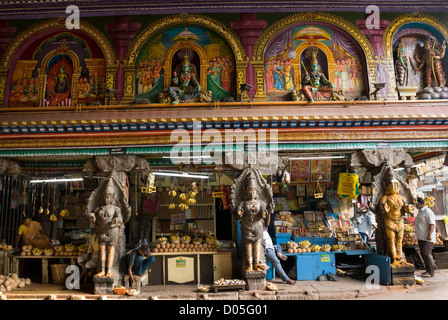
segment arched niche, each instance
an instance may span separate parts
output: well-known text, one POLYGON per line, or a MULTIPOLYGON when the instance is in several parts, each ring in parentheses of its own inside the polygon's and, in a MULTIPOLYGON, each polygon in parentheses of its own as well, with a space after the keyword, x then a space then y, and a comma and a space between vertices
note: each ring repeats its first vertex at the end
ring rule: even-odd
MULTIPOLYGON (((69 59, 77 65, 77 71, 82 63, 88 66, 89 70, 95 70, 100 66, 105 68, 104 77, 104 87, 109 88, 115 88, 115 76, 118 65, 113 49, 107 37, 99 31, 93 26, 81 20, 79 29, 69 30, 66 28, 65 19, 52 19, 35 25, 19 33, 11 41, 4 54, 0 63, 0 104, 4 106, 9 106, 9 100, 11 92, 13 88, 12 78, 17 66, 24 67, 25 74, 29 74, 33 73, 38 74, 35 79, 39 86, 39 96, 41 99, 44 95, 42 88, 42 63, 44 59, 51 59, 52 55, 56 54, 55 50, 51 55, 47 52, 42 53, 38 59, 33 57, 38 55, 40 50, 49 39, 54 39, 60 34, 70 35, 76 38, 81 38, 90 43, 98 52, 98 57, 90 58, 81 57, 72 50, 66 50, 67 57, 73 56, 69 59), (30 56, 33 58, 22 59, 23 56, 30 56)), ((77 102, 76 97, 71 100, 73 107, 77 102)), ((62 44, 59 49, 64 50, 62 44)))
MULTIPOLYGON (((388 78, 389 94, 392 95, 398 89, 399 83, 397 83, 398 76, 396 64, 397 60, 397 47, 401 39, 405 47, 405 52, 408 58, 408 69, 406 86, 411 87, 416 87, 418 92, 426 86, 425 75, 424 69, 416 73, 413 67, 419 64, 416 58, 421 57, 425 40, 429 38, 434 38, 436 47, 440 47, 443 42, 448 42, 448 27, 436 18, 427 14, 415 12, 400 16, 391 22, 389 26, 385 29, 383 37, 383 46, 385 53, 385 61, 389 76, 388 78)), ((442 65, 445 75, 445 82, 448 69, 448 55, 442 59, 442 65)), ((436 77, 432 76, 432 83, 438 85, 436 77)))
POLYGON ((173 68, 173 61, 180 50, 187 49, 194 51, 198 58, 199 64, 197 68, 200 83, 203 91, 211 89, 208 75, 208 70, 211 64, 210 57, 220 50, 217 44, 211 43, 206 45, 194 33, 194 29, 201 29, 210 34, 218 35, 223 44, 229 48, 233 69, 233 87, 237 97, 241 94, 240 85, 245 83, 248 60, 245 54, 244 49, 239 39, 233 31, 224 25, 208 17, 194 14, 180 14, 166 17, 153 23, 139 33, 131 44, 123 64, 123 68, 125 72, 125 88, 122 103, 131 103, 137 100, 147 98, 151 100, 155 99, 160 91, 165 91, 171 83, 173 68), (149 62, 144 62, 143 67, 140 60, 143 50, 149 50, 147 45, 151 45, 150 54, 146 54, 149 60, 156 61, 154 65, 160 65, 163 69, 160 77, 164 79, 154 83, 153 87, 149 87, 149 91, 141 91, 142 74, 149 62), (185 37, 173 42, 176 35, 173 30, 179 32, 184 30, 193 33, 191 38, 185 37), (168 36, 169 41, 163 42, 159 39, 167 39, 168 36))
MULTIPOLYGON (((362 34, 358 28, 349 22, 341 18, 328 13, 320 12, 304 12, 285 17, 272 25, 261 34, 254 48, 254 53, 252 59, 252 64, 255 69, 257 87, 254 99, 260 101, 268 99, 266 84, 266 67, 265 63, 269 58, 267 54, 267 50, 273 41, 295 28, 310 26, 315 26, 318 28, 332 30, 348 40, 359 55, 357 63, 361 64, 360 68, 363 73, 363 79, 361 79, 363 86, 363 93, 367 95, 374 90, 373 85, 375 81, 376 72, 376 67, 378 63, 378 57, 375 56, 371 45, 367 38, 362 34)), ((328 60, 329 78, 334 80, 337 66, 337 59, 332 52, 330 45, 325 43, 329 39, 323 39, 319 40, 313 39, 293 47, 292 43, 288 44, 291 39, 287 39, 285 44, 290 46, 290 53, 293 53, 290 58, 293 62, 294 70, 295 85, 300 84, 299 78, 301 75, 301 71, 300 61, 298 61, 299 54, 309 46, 316 46, 326 54, 328 60)), ((288 99, 286 94, 280 99, 288 99)))

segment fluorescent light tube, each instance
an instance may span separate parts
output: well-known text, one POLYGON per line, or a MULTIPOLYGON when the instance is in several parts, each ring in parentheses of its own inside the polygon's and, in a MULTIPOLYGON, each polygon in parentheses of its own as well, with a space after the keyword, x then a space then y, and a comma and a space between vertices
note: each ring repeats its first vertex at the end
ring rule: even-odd
POLYGON ((339 156, 313 156, 295 157, 290 157, 289 160, 312 160, 329 159, 342 159, 346 157, 341 155, 339 156))
POLYGON ((212 158, 211 156, 163 156, 164 159, 201 159, 212 158))
POLYGON ((30 180, 30 183, 41 183, 45 182, 49 183, 56 182, 66 182, 79 181, 83 181, 83 178, 62 178, 60 179, 50 179, 34 180, 30 180))
POLYGON ((204 179, 209 179, 209 176, 205 175, 196 174, 184 173, 164 172, 153 172, 154 175, 164 176, 168 176, 185 177, 195 178, 204 179))

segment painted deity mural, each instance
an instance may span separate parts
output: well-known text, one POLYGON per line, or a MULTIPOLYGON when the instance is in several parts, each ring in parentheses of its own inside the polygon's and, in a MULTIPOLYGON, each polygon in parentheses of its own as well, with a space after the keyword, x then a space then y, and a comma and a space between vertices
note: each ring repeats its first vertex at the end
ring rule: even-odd
MULTIPOLYGON (((268 46, 265 53, 265 87, 268 100, 291 100, 291 93, 304 87, 304 78, 309 75, 311 64, 315 64, 316 72, 320 74, 320 79, 323 84, 331 87, 331 91, 337 92, 342 96, 349 99, 354 99, 364 94, 364 73, 362 63, 363 59, 350 39, 338 32, 327 27, 310 25, 303 25, 285 31, 273 39, 268 46)), ((332 93, 328 93, 328 97, 321 100, 329 100, 332 93)))
POLYGON ((9 96, 9 107, 39 107, 62 106, 101 104, 105 104, 105 86, 106 70, 105 61, 100 51, 92 41, 80 36, 69 33, 56 33, 40 40, 38 45, 24 52, 15 65, 12 74, 9 96))
POLYGON ((436 30, 429 30, 429 27, 424 28, 416 26, 408 27, 398 31, 394 38, 393 49, 393 55, 397 90, 401 99, 408 97, 412 99, 448 99, 448 89, 446 86, 446 77, 447 63, 445 55, 446 47, 446 43, 436 30))
POLYGON ((235 60, 231 48, 218 34, 201 27, 190 26, 186 27, 182 26, 166 30, 148 39, 139 51, 136 60, 136 79, 135 83, 136 101, 163 102, 160 97, 174 101, 178 101, 178 91, 176 88, 188 85, 197 80, 199 89, 195 94, 191 88, 188 95, 183 94, 179 102, 197 101, 199 91, 206 92, 212 95, 213 100, 221 101, 235 96, 236 90, 235 60), (179 77, 181 82, 178 86, 173 84, 173 80, 179 77), (188 66, 188 72, 182 70, 183 66, 188 66), (170 94, 163 95, 169 89, 170 94))

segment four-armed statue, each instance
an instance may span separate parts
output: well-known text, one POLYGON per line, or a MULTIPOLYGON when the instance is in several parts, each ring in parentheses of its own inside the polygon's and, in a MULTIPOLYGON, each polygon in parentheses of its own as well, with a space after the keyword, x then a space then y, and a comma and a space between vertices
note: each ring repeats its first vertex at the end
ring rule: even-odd
POLYGON ((105 179, 98 188, 94 190, 89 198, 85 214, 96 226, 98 234, 98 241, 100 248, 100 272, 95 276, 99 278, 113 278, 115 284, 118 281, 120 272, 119 268, 121 259, 124 257, 126 249, 125 224, 128 222, 131 215, 131 208, 128 204, 128 198, 122 187, 122 185, 114 172, 112 172, 109 178, 105 179))
POLYGON ((446 83, 443 72, 442 67, 442 59, 445 57, 446 45, 444 41, 440 47, 437 44, 436 39, 432 37, 428 37, 424 43, 424 52, 421 57, 415 56, 414 57, 418 64, 414 69, 416 72, 420 70, 425 66, 425 72, 424 74, 426 87, 439 86, 444 87, 446 83))
POLYGON ((242 251, 243 255, 242 266, 244 272, 250 272, 256 270, 264 270, 268 269, 265 257, 265 250, 262 233, 265 227, 269 224, 271 215, 274 209, 273 193, 271 187, 262 176, 260 171, 249 167, 243 170, 232 186, 230 195, 231 203, 230 209, 241 221, 242 251))
POLYGON ((310 102, 317 101, 344 100, 342 92, 334 90, 335 86, 329 81, 323 72, 318 60, 319 49, 316 47, 309 47, 305 53, 309 63, 308 70, 302 62, 305 74, 302 78, 302 89, 297 91, 298 90, 292 90, 292 97, 294 101, 303 101, 304 98, 310 102))
POLYGON ((350 158, 350 167, 364 167, 371 171, 373 179, 372 184, 372 210, 375 214, 378 225, 376 232, 376 236, 377 252, 382 255, 389 256, 392 261, 392 267, 408 267, 409 265, 404 259, 402 251, 402 244, 404 227, 404 223, 403 219, 405 214, 413 215, 413 209, 414 197, 411 188, 401 176, 395 174, 394 169, 399 166, 409 168, 414 164, 410 155, 404 150, 382 149, 376 150, 368 150, 358 151, 352 154, 350 158))
POLYGON ((402 256, 402 246, 404 227, 403 213, 412 213, 414 209, 414 205, 406 203, 408 202, 406 198, 400 194, 400 189, 398 180, 391 179, 388 183, 385 191, 385 195, 381 197, 379 204, 380 208, 377 212, 383 215, 382 219, 384 222, 384 229, 387 239, 388 249, 393 260, 391 265, 392 267, 405 266, 409 266, 410 264, 406 262, 402 256))

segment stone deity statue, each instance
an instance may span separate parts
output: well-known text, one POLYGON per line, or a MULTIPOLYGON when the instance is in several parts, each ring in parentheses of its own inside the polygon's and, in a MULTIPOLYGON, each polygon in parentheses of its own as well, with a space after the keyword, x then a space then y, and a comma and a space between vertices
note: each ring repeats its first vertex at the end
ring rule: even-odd
POLYGON ((97 276, 102 277, 112 277, 117 276, 119 260, 125 255, 125 244, 124 225, 130 218, 131 209, 127 204, 127 198, 122 188, 118 179, 114 177, 112 172, 111 177, 103 182, 92 194, 89 199, 86 214, 92 223, 96 226, 98 233, 98 241, 100 248, 100 262, 101 269, 97 276))
POLYGON ((320 66, 318 60, 319 49, 316 47, 310 47, 305 51, 306 56, 310 62, 308 68, 301 62, 305 73, 302 79, 302 90, 294 90, 291 92, 293 101, 302 101, 306 100, 310 102, 319 101, 342 101, 345 99, 341 90, 334 90, 335 86, 327 79, 320 66))
POLYGON ((177 104, 181 102, 189 102, 198 99, 201 86, 195 75, 191 70, 191 66, 189 61, 188 56, 185 56, 181 63, 181 71, 179 75, 175 72, 173 73, 172 84, 173 85, 168 88, 168 92, 172 99, 172 104, 177 104))
POLYGON ((408 64, 408 57, 406 53, 406 47, 404 42, 403 39, 400 39, 399 44, 397 50, 397 57, 395 65, 397 74, 397 81, 399 85, 399 86, 403 86, 407 85, 408 81, 408 71, 409 73, 408 64))
POLYGON ((408 204, 406 198, 401 195, 399 185, 397 180, 391 180, 386 187, 386 194, 381 198, 379 203, 383 216, 384 225, 388 248, 390 255, 393 260, 391 266, 394 267, 410 265, 402 258, 402 246, 404 227, 403 214, 402 210, 408 213, 412 213, 414 209, 413 204, 408 204))
POLYGON ((444 58, 446 49, 445 40, 440 47, 437 44, 436 39, 432 37, 428 37, 424 43, 424 52, 421 57, 415 56, 414 57, 419 66, 413 68, 416 73, 424 67, 425 67, 424 72, 425 79, 425 83, 426 87, 430 87, 434 86, 445 87, 446 81, 442 68, 442 59, 444 58))
POLYGON ((56 93, 65 93, 69 88, 69 78, 65 70, 65 68, 63 65, 59 70, 58 74, 56 76, 56 93))
POLYGON ((230 196, 231 200, 231 210, 241 221, 241 229, 243 258, 242 267, 245 272, 256 270, 267 270, 265 255, 265 249, 263 239, 263 230, 269 224, 274 205, 272 190, 263 177, 258 169, 246 168, 235 181, 232 187, 230 196))

